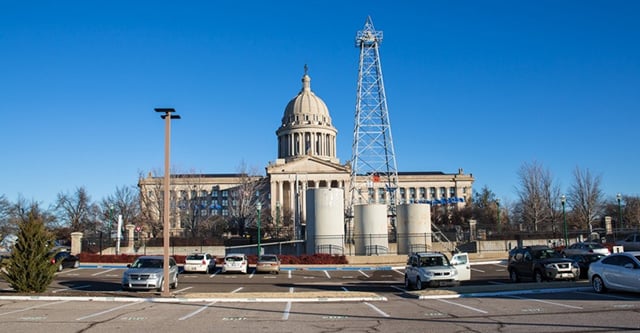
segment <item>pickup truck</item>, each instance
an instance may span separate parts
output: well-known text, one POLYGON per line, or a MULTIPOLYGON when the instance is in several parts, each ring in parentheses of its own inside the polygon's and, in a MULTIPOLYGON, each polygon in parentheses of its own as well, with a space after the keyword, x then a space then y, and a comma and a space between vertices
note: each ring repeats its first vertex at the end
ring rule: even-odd
POLYGON ((508 267, 509 277, 512 282, 519 282, 523 278, 528 278, 537 282, 541 282, 549 280, 577 280, 580 275, 580 269, 577 263, 570 259, 564 257, 558 252, 546 246, 530 246, 522 248, 517 248, 510 253, 508 267))

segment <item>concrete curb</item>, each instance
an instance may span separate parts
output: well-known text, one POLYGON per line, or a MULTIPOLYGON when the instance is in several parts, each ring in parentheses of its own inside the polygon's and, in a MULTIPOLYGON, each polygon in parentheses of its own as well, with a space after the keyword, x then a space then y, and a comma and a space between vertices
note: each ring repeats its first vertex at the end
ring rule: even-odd
POLYGON ((508 291, 482 292, 476 292, 457 294, 428 295, 421 295, 416 298, 421 299, 445 299, 466 298, 470 298, 474 297, 477 298, 486 297, 507 296, 511 296, 533 294, 555 293, 562 292, 567 292, 586 291, 593 290, 589 287, 568 287, 566 288, 559 288, 537 289, 512 290, 508 291))

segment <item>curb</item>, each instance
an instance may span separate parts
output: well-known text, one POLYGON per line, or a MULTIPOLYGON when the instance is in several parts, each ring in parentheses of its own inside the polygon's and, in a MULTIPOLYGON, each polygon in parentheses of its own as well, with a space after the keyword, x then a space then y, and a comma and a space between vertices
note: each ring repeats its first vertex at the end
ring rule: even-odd
POLYGON ((467 298, 480 298, 485 297, 508 296, 551 293, 568 292, 586 291, 593 290, 589 287, 568 287, 566 288, 558 288, 536 289, 513 290, 507 291, 485 292, 476 292, 457 294, 427 295, 419 295, 416 299, 444 299, 467 298))

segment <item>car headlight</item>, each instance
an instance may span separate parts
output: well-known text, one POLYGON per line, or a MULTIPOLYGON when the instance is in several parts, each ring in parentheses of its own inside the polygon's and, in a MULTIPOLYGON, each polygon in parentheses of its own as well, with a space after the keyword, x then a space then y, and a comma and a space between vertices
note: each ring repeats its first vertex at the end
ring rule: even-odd
POLYGON ((434 275, 433 272, 429 271, 425 271, 424 274, 426 276, 430 277, 434 275))
POLYGON ((545 268, 550 269, 554 269, 556 268, 554 264, 547 264, 546 263, 545 268))
POLYGON ((156 279, 158 278, 158 274, 154 273, 150 273, 152 274, 149 274, 149 278, 152 279, 156 279))

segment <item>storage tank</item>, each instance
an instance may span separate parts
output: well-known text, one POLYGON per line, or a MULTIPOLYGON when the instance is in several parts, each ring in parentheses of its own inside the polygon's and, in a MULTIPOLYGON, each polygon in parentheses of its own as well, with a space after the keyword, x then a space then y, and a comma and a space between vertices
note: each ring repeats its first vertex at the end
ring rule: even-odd
POLYGON ((364 204, 364 205, 354 205, 354 229, 355 255, 367 255, 388 254, 387 205, 383 204, 364 204))
POLYGON ((432 245, 431 240, 431 216, 430 212, 431 204, 415 203, 413 204, 401 204, 397 206, 397 248, 398 254, 408 254, 414 252, 418 252, 430 250, 432 245))
POLYGON ((319 253, 338 254, 344 254, 344 190, 340 188, 317 188, 306 190, 307 232, 307 254, 319 253))

